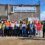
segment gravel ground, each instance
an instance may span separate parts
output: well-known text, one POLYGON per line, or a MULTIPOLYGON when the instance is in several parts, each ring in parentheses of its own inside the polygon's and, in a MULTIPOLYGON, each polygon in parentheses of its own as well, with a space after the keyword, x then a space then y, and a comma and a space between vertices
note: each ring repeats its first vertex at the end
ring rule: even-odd
POLYGON ((29 39, 16 37, 0 37, 0 45, 45 45, 45 40, 43 39, 38 40, 37 38, 37 40, 33 39, 29 39))

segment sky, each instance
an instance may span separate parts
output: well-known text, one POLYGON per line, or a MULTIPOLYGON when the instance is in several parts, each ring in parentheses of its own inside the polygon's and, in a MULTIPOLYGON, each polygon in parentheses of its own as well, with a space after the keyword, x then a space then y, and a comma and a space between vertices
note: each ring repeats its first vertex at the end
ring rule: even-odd
POLYGON ((40 20, 45 20, 45 0, 40 0, 40 20))
POLYGON ((45 0, 40 0, 41 11, 45 11, 45 0))
POLYGON ((10 4, 14 5, 19 4, 29 4, 27 5, 33 4, 31 5, 38 4, 40 1, 40 19, 43 20, 45 19, 45 0, 0 0, 0 4, 10 4), (43 17, 43 18, 42 19, 42 17, 43 17))
POLYGON ((16 4, 34 4, 38 3, 38 0, 0 0, 0 4, 11 4, 15 5, 16 4))

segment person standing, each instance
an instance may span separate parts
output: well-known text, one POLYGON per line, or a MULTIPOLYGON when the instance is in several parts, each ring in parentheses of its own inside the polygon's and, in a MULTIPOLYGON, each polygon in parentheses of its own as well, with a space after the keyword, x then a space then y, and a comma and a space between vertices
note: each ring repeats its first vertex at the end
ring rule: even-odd
POLYGON ((43 22, 43 39, 45 36, 45 22, 43 22))
POLYGON ((25 36, 23 37, 27 36, 26 30, 27 26, 25 21, 23 21, 22 26, 22 36, 25 36))
POLYGON ((21 35, 20 34, 20 23, 18 21, 16 24, 17 30, 16 28, 17 36, 21 35))
POLYGON ((11 22, 11 26, 10 35, 13 36, 14 36, 14 30, 15 22, 13 21, 11 22))
POLYGON ((36 35, 36 37, 43 37, 43 26, 40 21, 37 21, 35 25, 36 35))
POLYGON ((2 24, 0 20, 0 36, 3 36, 2 24))
POLYGON ((5 36, 9 36, 9 28, 11 24, 10 21, 6 21, 5 23, 5 27, 4 34, 5 36))

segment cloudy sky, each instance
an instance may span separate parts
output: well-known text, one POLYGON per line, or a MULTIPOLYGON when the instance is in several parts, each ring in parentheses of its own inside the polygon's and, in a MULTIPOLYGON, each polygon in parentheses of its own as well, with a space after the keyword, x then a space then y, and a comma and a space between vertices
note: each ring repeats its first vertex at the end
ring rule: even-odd
POLYGON ((14 4, 12 5, 19 4, 38 4, 39 2, 40 1, 40 13, 41 17, 40 15, 42 21, 43 20, 45 19, 45 0, 4 0, 0 0, 0 4, 14 4), (42 19, 42 17, 43 17, 43 18, 42 19))

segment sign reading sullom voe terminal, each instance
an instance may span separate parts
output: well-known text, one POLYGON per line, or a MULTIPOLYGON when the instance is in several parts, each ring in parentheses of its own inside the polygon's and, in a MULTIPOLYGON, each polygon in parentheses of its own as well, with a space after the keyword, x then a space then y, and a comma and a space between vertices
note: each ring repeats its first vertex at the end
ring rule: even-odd
POLYGON ((35 6, 31 7, 25 7, 13 6, 13 12, 36 12, 36 7, 35 6))

